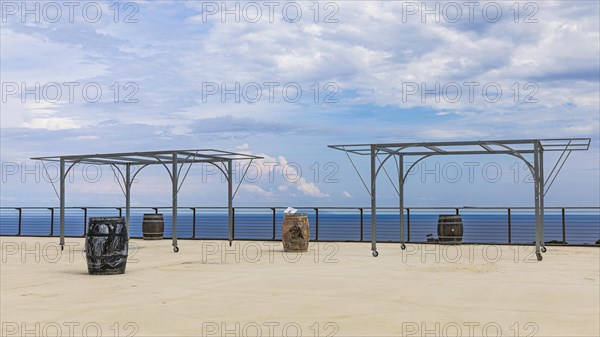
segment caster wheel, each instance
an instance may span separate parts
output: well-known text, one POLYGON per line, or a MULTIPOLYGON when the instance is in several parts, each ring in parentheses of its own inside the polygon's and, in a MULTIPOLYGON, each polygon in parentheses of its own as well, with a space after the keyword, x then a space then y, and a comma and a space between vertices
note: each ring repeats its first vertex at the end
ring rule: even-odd
POLYGON ((173 249, 173 250, 175 253, 179 252, 179 250, 178 246, 174 246, 173 249))
POLYGON ((373 257, 377 257, 378 256, 378 252, 375 250, 373 250, 372 253, 373 257))
POLYGON ((537 257, 538 262, 539 261, 542 261, 543 257, 542 257, 541 253, 536 253, 537 257))
POLYGON ((542 246, 541 248, 541 252, 544 253, 546 253, 547 250, 545 246, 542 246))
POLYGON ((404 250, 406 249, 406 246, 403 242, 401 245, 401 249, 404 250))

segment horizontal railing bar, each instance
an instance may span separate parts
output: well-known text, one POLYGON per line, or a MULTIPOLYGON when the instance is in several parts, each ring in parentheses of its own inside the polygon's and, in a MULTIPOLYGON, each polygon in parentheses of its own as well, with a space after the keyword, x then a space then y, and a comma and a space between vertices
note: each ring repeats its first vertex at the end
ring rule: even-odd
MULTIPOLYGON (((406 206, 405 209, 428 209, 432 210, 441 209, 461 209, 465 210, 472 209, 488 209, 490 210, 497 209, 501 210, 510 208, 515 210, 522 209, 534 209, 534 207, 522 206, 468 206, 458 207, 442 206, 438 207, 430 206, 406 206)), ((367 210, 371 207, 365 206, 325 206, 321 207, 313 206, 297 206, 296 209, 344 209, 353 210, 362 209, 367 210)), ((19 207, 1 206, 0 210, 35 209, 44 210, 60 208, 57 206, 31 206, 19 207)), ((596 209, 600 210, 600 206, 545 206, 544 209, 596 209)), ((80 209, 84 208, 91 209, 113 209, 126 208, 123 206, 119 207, 113 206, 68 206, 64 209, 80 209)), ((289 206, 236 206, 236 209, 285 209, 289 206)), ((176 208, 199 209, 227 209, 226 206, 179 206, 176 208)), ((173 206, 132 206, 131 209, 151 209, 155 208, 162 209, 171 209, 173 206)), ((383 206, 376 209, 397 209, 399 207, 383 206)))
MULTIPOLYGON (((463 216, 463 225, 468 232, 463 239, 464 244, 516 244, 531 245, 533 231, 533 207, 467 206, 457 207, 441 206, 406 207, 407 243, 430 244, 425 238, 436 232, 438 214, 455 211, 463 216)), ((311 225, 311 240, 322 242, 356 242, 369 241, 370 207, 350 206, 326 206, 320 207, 304 206, 296 208, 309 214, 311 225)), ((600 237, 598 227, 599 206, 546 206, 546 245, 594 246, 596 236, 600 237)), ((2 236, 55 237, 56 207, 27 206, 23 207, 2 206, 0 210, 2 214, 1 225, 2 236), (50 227, 50 234, 38 235, 50 227)), ((281 232, 277 230, 277 223, 283 215, 280 211, 288 206, 238 206, 236 210, 238 240, 280 241, 281 232)), ((226 234, 223 230, 226 220, 223 216, 228 208, 221 206, 182 206, 177 208, 185 218, 179 221, 182 239, 227 240, 226 234)), ((68 237, 85 237, 85 224, 90 216, 103 216, 117 212, 121 214, 125 207, 103 206, 75 207, 66 207, 68 237), (84 225, 83 233, 78 230, 84 225)), ((376 208, 383 214, 378 230, 381 236, 379 242, 399 243, 398 207, 381 206, 376 208)), ((173 211, 172 207, 133 206, 132 211, 132 238, 141 238, 140 214, 145 213, 164 212, 166 220, 173 211)), ((165 223, 165 237, 170 238, 168 219, 165 223)))

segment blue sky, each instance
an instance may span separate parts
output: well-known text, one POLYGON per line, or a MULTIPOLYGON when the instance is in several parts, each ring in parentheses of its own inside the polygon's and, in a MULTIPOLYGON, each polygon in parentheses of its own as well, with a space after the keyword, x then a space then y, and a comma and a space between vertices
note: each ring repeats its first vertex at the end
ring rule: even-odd
MULTIPOLYGON (((579 137, 592 137, 590 151, 573 153, 547 196, 547 204, 592 206, 600 204, 600 156, 598 144, 600 129, 600 28, 599 5, 597 1, 528 2, 480 2, 472 9, 461 2, 437 4, 438 17, 425 12, 436 8, 436 3, 374 1, 324 2, 274 2, 271 18, 267 3, 226 2, 176 1, 118 3, 118 11, 112 2, 84 2, 74 8, 72 18, 65 3, 30 2, 25 9, 20 2, 2 1, 0 68, 2 85, 1 122, 2 206, 56 205, 58 201, 50 184, 44 180, 42 169, 27 158, 48 155, 196 148, 216 148, 263 155, 260 179, 242 184, 235 205, 338 205, 369 205, 368 196, 345 154, 326 148, 327 144, 419 141, 579 137)), ((426 176, 416 171, 406 186, 408 206, 532 205, 533 186, 526 181, 526 171, 511 158, 484 156, 426 160, 420 169, 437 172, 426 176), (491 169, 501 171, 500 179, 490 179, 491 169), (469 178, 469 165, 474 166, 473 179, 469 178), (454 180, 458 168, 462 176, 454 180)), ((77 167, 73 182, 67 185, 67 205, 121 206, 122 193, 106 167, 97 178, 91 168, 77 167)), ((180 196, 180 205, 225 206, 225 186, 220 177, 200 166, 192 168, 180 196)), ((133 190, 133 205, 170 205, 169 177, 160 167, 144 170, 133 190)), ((397 205, 394 192, 384 175, 380 179, 380 204, 397 205)), ((355 158, 362 175, 368 174, 368 158, 355 158)), ((547 168, 558 156, 547 154, 547 168)))

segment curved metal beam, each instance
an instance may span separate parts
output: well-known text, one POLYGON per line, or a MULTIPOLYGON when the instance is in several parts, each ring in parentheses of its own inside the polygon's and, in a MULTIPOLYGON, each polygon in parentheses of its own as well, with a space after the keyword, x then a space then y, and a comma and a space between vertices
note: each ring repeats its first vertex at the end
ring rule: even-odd
MULTIPOLYGON (((111 166, 117 169, 117 170, 121 176, 122 179, 125 185, 127 185, 127 182, 125 177, 120 169, 117 164, 108 164, 111 166)), ((150 165, 151 164, 145 164, 135 171, 131 178, 130 185, 131 185, 138 173, 144 168, 150 165)), ((123 188, 122 186, 121 188, 124 194, 123 188)), ((120 183, 119 181, 119 184, 121 187, 120 183)))
POLYGON ((140 168, 137 170, 136 171, 131 178, 131 182, 132 182, 136 179, 135 178, 140 171, 144 168, 150 165, 151 164, 146 164, 144 165, 140 168))
POLYGON ((421 161, 429 157, 434 155, 434 153, 423 156, 423 157, 420 158, 411 165, 406 172, 402 179, 404 184, 410 172, 416 165, 417 164, 421 161))
POLYGON ((208 162, 212 165, 213 165, 219 169, 223 174, 226 178, 227 179, 229 179, 228 175, 224 170, 223 168, 212 162, 208 162))
POLYGON ((60 178, 62 179, 66 178, 70 170, 77 164, 82 160, 80 159, 75 161, 68 167, 68 168, 65 172, 64 176, 60 178))
POLYGON ((535 180, 536 178, 537 180, 537 175, 536 175, 534 167, 530 164, 528 160, 515 150, 508 146, 503 144, 495 143, 490 143, 504 148, 511 152, 509 155, 515 156, 525 162, 527 166, 530 170, 535 180))
MULTIPOLYGON (((377 177, 380 170, 385 162, 391 157, 397 154, 401 151, 407 148, 408 147, 402 147, 397 150, 390 153, 388 155, 384 160, 380 162, 380 165, 377 169, 375 173, 375 177, 377 177)), ((379 151, 378 149, 377 151, 379 151)), ((377 153, 376 154, 377 156, 377 153)))
POLYGON ((180 176, 184 165, 186 163, 184 162, 188 160, 194 155, 187 155, 189 156, 185 157, 184 161, 181 166, 180 166, 178 170, 177 175, 180 176))
POLYGON ((109 164, 112 168, 114 176, 116 177, 119 185, 124 195, 127 196, 126 192, 122 185, 121 186, 121 181, 119 180, 117 175, 114 170, 115 167, 121 176, 123 183, 125 186, 126 189, 127 187, 127 183, 126 179, 123 174, 119 167, 115 164, 109 164))
POLYGON ((112 164, 108 164, 111 166, 117 169, 117 170, 121 176, 122 180, 125 182, 126 179, 119 167, 118 168, 117 164, 111 163, 112 164))
POLYGON ((169 174, 170 177, 172 181, 173 179, 173 174, 166 164, 157 156, 151 156, 157 159, 161 165, 163 165, 169 174))

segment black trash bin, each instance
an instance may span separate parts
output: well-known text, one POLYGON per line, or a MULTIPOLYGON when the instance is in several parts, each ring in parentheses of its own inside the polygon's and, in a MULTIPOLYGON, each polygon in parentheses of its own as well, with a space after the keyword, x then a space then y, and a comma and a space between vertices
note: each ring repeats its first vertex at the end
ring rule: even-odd
POLYGON ((85 249, 89 274, 96 275, 124 274, 128 255, 128 241, 129 239, 125 221, 123 217, 93 217, 89 218, 85 249))

